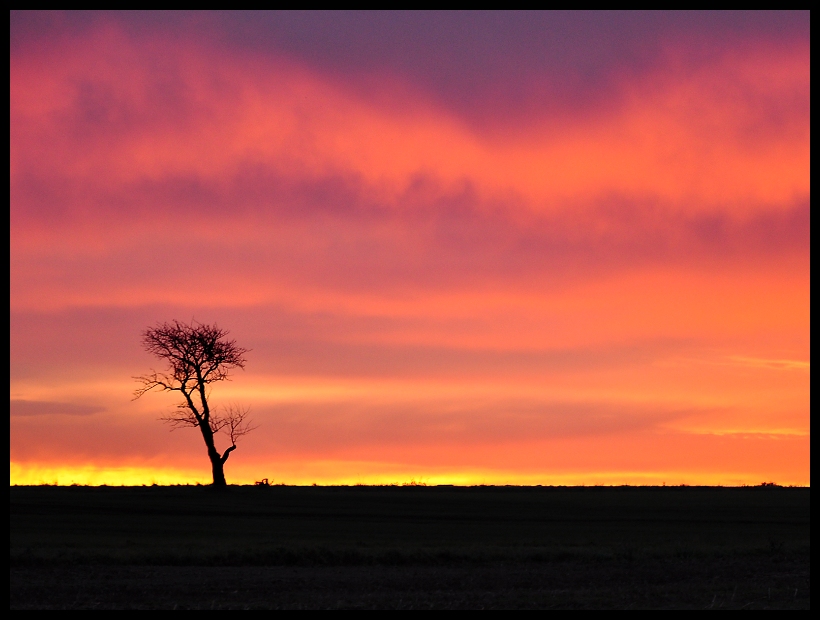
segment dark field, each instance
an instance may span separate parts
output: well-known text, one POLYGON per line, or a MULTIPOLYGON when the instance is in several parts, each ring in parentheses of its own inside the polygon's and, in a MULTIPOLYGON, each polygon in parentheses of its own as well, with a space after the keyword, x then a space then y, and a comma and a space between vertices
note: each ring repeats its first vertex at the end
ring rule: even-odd
POLYGON ((810 608, 810 488, 593 487, 230 487, 221 491, 205 487, 10 487, 11 608, 695 608, 810 608))

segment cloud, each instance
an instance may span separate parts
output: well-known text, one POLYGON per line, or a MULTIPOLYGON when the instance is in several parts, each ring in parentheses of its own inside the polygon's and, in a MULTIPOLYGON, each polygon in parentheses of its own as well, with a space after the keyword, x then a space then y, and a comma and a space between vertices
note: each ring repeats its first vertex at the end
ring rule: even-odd
POLYGON ((810 371, 810 361, 783 359, 765 359, 742 356, 730 356, 729 359, 732 363, 754 367, 774 369, 793 370, 799 370, 810 371))
POLYGON ((296 404, 272 406, 257 405, 254 409, 254 419, 264 425, 268 442, 280 449, 308 450, 322 447, 350 449, 358 445, 422 445, 426 444, 477 445, 489 442, 496 444, 536 439, 551 440, 564 437, 611 436, 661 429, 664 424, 691 414, 691 410, 678 410, 660 405, 627 405, 604 402, 570 403, 513 399, 500 400, 400 403, 376 405, 365 402, 336 402, 321 404, 296 404))
POLYGON ((546 114, 560 116, 583 110, 606 108, 622 101, 624 80, 644 79, 666 61, 671 48, 689 50, 689 64, 705 64, 742 46, 779 46, 810 41, 810 12, 792 11, 758 13, 745 11, 720 13, 519 13, 491 14, 373 13, 227 12, 198 14, 60 13, 11 12, 10 51, 12 59, 59 42, 90 39, 101 29, 116 27, 122 38, 154 42, 169 37, 208 41, 216 56, 283 57, 330 82, 343 84, 363 97, 407 108, 407 94, 419 93, 477 128, 515 124, 546 114), (397 84, 405 87, 396 94, 397 84))
MULTIPOLYGON (((512 130, 489 138, 421 97, 401 111, 271 52, 262 56, 235 50, 219 54, 195 40, 154 34, 149 46, 136 34, 114 24, 95 28, 74 45, 59 38, 44 52, 16 55, 11 64, 11 165, 12 195, 45 171, 54 181, 71 180, 87 197, 89 188, 113 209, 120 205, 107 199, 108 192, 155 184, 179 191, 228 190, 250 170, 272 178, 305 179, 312 183, 336 176, 355 179, 389 208, 418 176, 431 175, 448 193, 466 182, 484 202, 513 194, 521 197, 518 207, 534 212, 570 210, 610 195, 674 205, 689 212, 729 211, 739 213, 808 196, 809 84, 808 46, 783 45, 718 55, 705 64, 670 59, 639 79, 623 79, 621 103, 604 113, 591 114, 581 109, 558 119, 547 113, 523 126, 523 136, 512 130)), ((75 205, 52 201, 38 207, 60 212, 75 205)), ((168 208, 159 201, 153 209, 161 213, 168 208)))
MULTIPOLYGON (((182 255, 219 290, 240 304, 270 303, 270 292, 292 288, 356 292, 460 289, 504 285, 547 287, 657 265, 709 266, 734 261, 746 264, 809 256, 809 65, 806 49, 775 37, 763 51, 742 47, 709 55, 708 62, 667 59, 644 75, 623 80, 624 99, 605 114, 578 113, 557 120, 548 113, 527 125, 525 138, 511 131, 489 137, 423 97, 402 111, 327 77, 313 65, 296 62, 275 45, 262 54, 240 46, 218 53, 194 37, 172 37, 163 27, 144 38, 155 22, 100 15, 79 19, 50 16, 67 34, 39 47, 20 44, 11 61, 11 250, 13 303, 31 307, 39 290, 53 305, 146 303, 201 304, 186 272, 173 267, 182 255)), ((610 28, 600 18, 565 25, 570 32, 610 28)), ((760 19, 737 17, 739 31, 761 29, 760 19)), ((633 27, 649 31, 655 17, 641 16, 633 27)), ((234 14, 223 27, 252 27, 234 14)), ((526 27, 521 18, 510 19, 510 32, 526 27)), ((371 33, 375 23, 362 18, 357 27, 371 33)), ((428 18, 409 17, 411 29, 428 18)), ((477 33, 488 26, 477 17, 477 33)))
POLYGON ((10 415, 13 417, 26 417, 48 415, 85 416, 105 411, 104 407, 71 403, 48 401, 18 400, 10 399, 10 415))
MULTIPOLYGON (((810 202, 806 200, 740 220, 724 213, 689 215, 651 203, 617 199, 565 213, 523 216, 510 209, 492 209, 472 196, 432 192, 425 202, 415 198, 410 209, 375 209, 365 192, 327 180, 308 189, 284 181, 245 186, 226 197, 198 189, 182 199, 182 191, 160 187, 124 188, 119 197, 124 203, 116 214, 71 218, 60 226, 37 222, 17 228, 11 243, 13 305, 33 307, 39 294, 49 306, 74 305, 84 298, 92 305, 133 303, 220 304, 223 297, 235 304, 269 303, 289 290, 300 289, 305 300, 318 291, 353 294, 416 291, 438 292, 482 288, 539 288, 544 293, 591 278, 613 277, 637 269, 663 268, 719 270, 741 264, 745 268, 808 260, 810 236, 810 202), (181 257, 210 283, 207 291, 190 279, 190 271, 174 268, 181 257), (248 212, 251 196, 265 196, 269 209, 257 202, 256 213, 248 212), (166 212, 145 212, 156 204, 166 205, 166 212), (173 222, 179 217, 187 223, 182 229, 173 222)), ((30 198, 37 203, 61 200, 59 191, 50 198, 30 198)), ((85 208, 93 210, 95 201, 91 192, 85 208)), ((61 202, 71 202, 70 191, 61 202)), ((47 182, 38 185, 40 195, 47 182)))

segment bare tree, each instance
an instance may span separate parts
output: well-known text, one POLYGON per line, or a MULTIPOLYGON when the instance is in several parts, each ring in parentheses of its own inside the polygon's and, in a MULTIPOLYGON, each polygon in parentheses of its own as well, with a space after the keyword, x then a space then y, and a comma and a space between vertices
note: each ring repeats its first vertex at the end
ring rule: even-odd
POLYGON ((255 428, 250 423, 247 410, 232 405, 219 412, 214 410, 209 403, 210 384, 228 379, 231 371, 237 368, 244 369, 246 361, 244 355, 248 350, 237 346, 236 341, 227 339, 228 332, 214 325, 186 324, 175 320, 147 329, 142 335, 142 343, 145 349, 168 364, 169 370, 160 374, 152 369, 150 374, 134 378, 143 385, 134 392, 134 400, 155 388, 165 391, 178 391, 184 398, 175 411, 160 418, 174 427, 198 427, 204 439, 212 468, 213 486, 226 486, 224 466, 231 452, 236 449, 236 440, 255 428), (222 430, 229 435, 231 445, 221 454, 216 448, 214 438, 222 430))

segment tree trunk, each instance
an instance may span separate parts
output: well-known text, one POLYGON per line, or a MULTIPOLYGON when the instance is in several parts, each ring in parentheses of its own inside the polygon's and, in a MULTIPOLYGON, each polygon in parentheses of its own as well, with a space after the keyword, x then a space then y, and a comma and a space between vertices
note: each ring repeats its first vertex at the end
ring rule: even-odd
POLYGON ((208 455, 212 465, 213 487, 225 487, 227 485, 224 473, 224 461, 215 447, 214 439, 214 435, 209 426, 201 425, 200 429, 206 444, 208 455))
POLYGON ((213 481, 213 486, 218 487, 225 487, 227 485, 224 473, 224 463, 216 452, 216 458, 211 457, 213 481))

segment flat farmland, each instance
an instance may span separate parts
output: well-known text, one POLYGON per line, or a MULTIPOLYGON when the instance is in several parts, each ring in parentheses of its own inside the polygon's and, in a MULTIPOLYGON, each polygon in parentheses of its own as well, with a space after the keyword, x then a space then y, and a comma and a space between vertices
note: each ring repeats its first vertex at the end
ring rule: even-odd
POLYGON ((718 488, 710 487, 227 487, 10 487, 11 608, 719 608, 810 608, 810 489, 771 487, 718 488))

